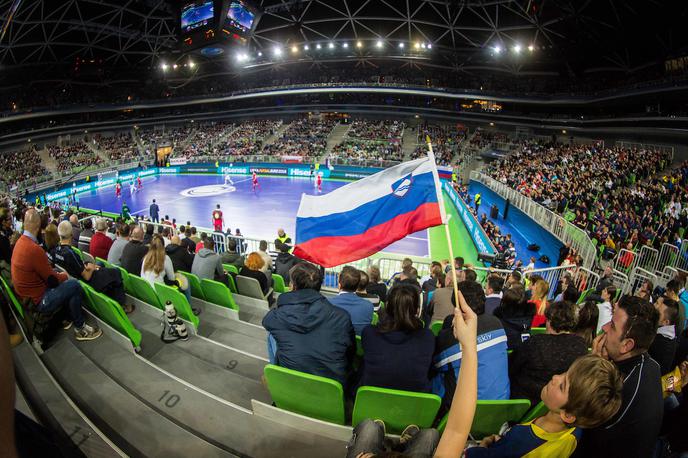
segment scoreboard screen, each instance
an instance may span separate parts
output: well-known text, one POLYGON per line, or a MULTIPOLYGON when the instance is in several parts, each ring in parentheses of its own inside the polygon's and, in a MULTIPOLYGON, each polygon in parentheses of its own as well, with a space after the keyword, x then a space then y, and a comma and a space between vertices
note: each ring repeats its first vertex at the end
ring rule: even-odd
POLYGON ((194 29, 205 26, 213 22, 214 14, 214 5, 213 0, 206 0, 201 3, 195 2, 184 5, 181 12, 181 28, 183 32, 188 32, 194 29))
POLYGON ((227 15, 227 26, 232 27, 243 33, 249 33, 253 26, 255 19, 255 14, 240 0, 233 0, 229 5, 227 15))

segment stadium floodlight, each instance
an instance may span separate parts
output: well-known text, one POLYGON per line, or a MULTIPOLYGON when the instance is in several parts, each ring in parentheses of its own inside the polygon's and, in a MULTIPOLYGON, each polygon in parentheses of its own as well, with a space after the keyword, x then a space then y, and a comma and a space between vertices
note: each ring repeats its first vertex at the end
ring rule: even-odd
POLYGON ((517 54, 521 52, 521 48, 522 49, 520 44, 516 44, 513 48, 513 51, 517 54))
POLYGON ((309 46, 308 45, 304 45, 304 51, 308 51, 309 50, 309 46))
POLYGON ((421 47, 419 42, 417 42, 414 44, 414 48, 416 49, 420 49, 420 47, 421 47))
POLYGON ((420 47, 423 49, 426 49, 426 45, 425 43, 421 43, 420 47))
POLYGON ((175 69, 175 71, 178 67, 178 64, 174 63, 176 64, 173 64, 173 69, 175 69))
POLYGON ((168 64, 164 63, 161 64, 161 68, 163 71, 167 71, 169 67, 168 64))
POLYGON ((430 42, 427 46, 427 49, 432 49, 432 45, 430 42))
POLYGON ((493 47, 493 50, 495 54, 500 54, 502 50, 501 46, 497 45, 493 47))
POLYGON ((398 45, 400 49, 403 49, 405 45, 404 44, 402 41, 401 43, 398 44, 400 45, 398 45))
POLYGON ((297 53, 298 51, 298 47, 294 45, 293 47, 292 45, 291 51, 292 49, 292 53, 297 53))
POLYGON ((376 47, 378 48, 382 48, 383 47, 383 43, 382 40, 378 40, 376 43, 376 47))
POLYGON ((316 43, 316 49, 320 50, 322 46, 321 45, 319 42, 317 45, 316 43))
POLYGON ((333 42, 329 42, 328 44, 328 48, 330 49, 334 49, 335 46, 333 42))
POLYGON ((343 43, 342 47, 346 49, 347 47, 348 49, 348 43, 343 43))
POLYGON ((189 68, 194 68, 196 64, 192 61, 188 61, 190 62, 188 64, 189 68))
POLYGON ((532 45, 532 44, 528 46, 528 51, 533 52, 535 48, 534 45, 532 45))
POLYGON ((277 47, 274 47, 273 52, 274 55, 278 57, 281 56, 282 52, 281 48, 277 47))
POLYGON ((359 41, 356 43, 356 47, 358 48, 362 48, 363 45, 361 41, 359 41))
POLYGON ((258 53, 258 57, 262 57, 263 55, 263 53, 259 51, 258 53))

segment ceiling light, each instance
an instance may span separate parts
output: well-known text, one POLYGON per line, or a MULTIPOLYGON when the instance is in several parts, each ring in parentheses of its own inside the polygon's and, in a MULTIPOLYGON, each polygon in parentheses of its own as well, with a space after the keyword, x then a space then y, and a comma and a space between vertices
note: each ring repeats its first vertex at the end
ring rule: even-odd
POLYGON ((177 69, 178 67, 178 65, 176 63, 173 65, 173 69, 177 69))
POLYGON ((361 41, 359 41, 356 43, 356 47, 358 48, 361 48, 363 45, 361 41))
POLYGON ((321 49, 321 44, 318 43, 316 46, 316 49, 319 49, 317 50, 321 49))
POLYGON ((399 48, 403 49, 404 47, 404 43, 399 43, 399 48))
POLYGON ((293 45, 291 49, 293 53, 297 53, 298 51, 298 50, 297 46, 293 45))
POLYGON ((417 42, 414 44, 414 48, 416 49, 420 49, 420 44, 421 43, 417 42))
POLYGON ((334 49, 335 46, 333 42, 329 42, 328 47, 330 49, 334 49))
POLYGON ((533 52, 535 48, 534 45, 532 45, 532 44, 528 46, 528 51, 533 52))
POLYGON ((188 65, 190 68, 194 68, 196 64, 192 61, 189 61, 188 65))
POLYGON ((376 43, 376 47, 378 48, 382 48, 383 46, 383 42, 380 40, 379 39, 376 43))
POLYGON ((432 44, 429 43, 427 46, 427 49, 432 49, 432 44))
POLYGON ((161 69, 164 71, 168 70, 169 66, 165 63, 162 63, 161 65, 161 69))
POLYGON ((262 52, 258 52, 258 57, 262 57, 263 56, 262 52))
POLYGON ((426 45, 425 43, 421 43, 421 45, 420 45, 422 49, 426 49, 426 45))
POLYGON ((302 48, 306 51, 310 50, 309 49, 309 46, 308 45, 304 45, 304 48, 302 48))
POLYGON ((276 56, 280 56, 282 54, 282 50, 278 47, 275 47, 273 50, 273 54, 276 56))
POLYGON ((346 49, 347 47, 348 49, 348 43, 343 43, 342 47, 346 49))
POLYGON ((518 54, 519 52, 520 54, 521 49, 521 45, 517 44, 513 47, 513 51, 518 54))
POLYGON ((493 47, 493 50, 495 54, 500 54, 502 50, 501 46, 497 45, 493 47))

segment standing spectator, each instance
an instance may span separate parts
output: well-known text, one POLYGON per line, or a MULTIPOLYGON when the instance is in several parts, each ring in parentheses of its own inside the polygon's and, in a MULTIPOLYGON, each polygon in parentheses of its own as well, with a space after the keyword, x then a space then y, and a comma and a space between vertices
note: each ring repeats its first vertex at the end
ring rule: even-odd
MULTIPOLYGON (((73 322, 77 340, 92 340, 98 338, 103 333, 100 329, 92 327, 85 323, 84 316, 82 309, 83 293, 81 286, 77 280, 68 278, 67 274, 53 270, 45 253, 38 244, 37 237, 40 229, 41 219, 35 209, 29 209, 24 216, 24 232, 17 242, 13 251, 11 262, 11 274, 13 285, 19 297, 31 299, 37 312, 41 314, 53 314, 63 307, 68 307, 68 315, 73 322)), ((68 322, 66 328, 72 325, 68 322)))
POLYGON ((116 240, 112 244, 108 253, 107 261, 112 264, 118 266, 121 264, 121 256, 125 246, 126 246, 129 241, 129 236, 131 228, 126 224, 122 223, 117 225, 117 236, 116 240))
POLYGON ((602 326, 610 322, 612 318, 612 307, 611 300, 615 297, 616 293, 616 286, 611 285, 601 290, 601 296, 602 302, 597 304, 598 310, 598 314, 597 333, 601 332, 602 326))
POLYGON ((531 302, 535 307, 535 315, 532 320, 531 327, 540 327, 544 325, 546 320, 545 314, 548 304, 547 297, 549 290, 549 285, 545 280, 539 279, 533 286, 531 302))
POLYGON ((124 268, 129 274, 140 275, 144 256, 146 255, 148 248, 143 243, 143 231, 140 226, 135 226, 131 233, 130 240, 123 249, 120 259, 120 266, 124 268))
POLYGON ((612 321, 603 326, 604 333, 597 337, 593 344, 593 352, 614 362, 624 377, 622 405, 617 414, 611 420, 600 426, 585 431, 574 456, 579 457, 603 457, 607 458, 620 457, 649 457, 653 455, 662 422, 663 406, 660 366, 646 353, 657 333, 659 315, 657 311, 648 301, 632 296, 623 296, 618 302, 613 312, 612 321))
MULTIPOLYGON (((478 317, 478 334, 477 341, 482 344, 478 352, 478 399, 483 400, 509 399, 509 387, 506 334, 498 318, 484 313, 485 296, 483 289, 479 283, 470 281, 464 281, 458 284, 458 288, 467 303, 478 317)), ((433 393, 443 398, 442 405, 443 411, 449 408, 455 388, 462 357, 460 346, 452 332, 452 322, 454 318, 453 314, 445 318, 442 328, 437 336, 435 353, 433 360, 435 375, 432 381, 433 393)), ((456 305, 456 298, 452 296, 452 303, 456 305)))
POLYGON ((69 217, 69 220, 73 228, 73 235, 72 246, 78 248, 79 240, 81 233, 81 227, 80 227, 77 215, 73 214, 69 217))
POLYGON ((165 247, 165 251, 171 260, 175 272, 182 271, 187 272, 191 272, 194 259, 194 254, 189 253, 181 244, 180 237, 176 235, 171 238, 170 244, 165 247))
POLYGON ((546 311, 546 325, 547 333, 533 336, 515 349, 510 359, 509 370, 511 385, 511 397, 515 399, 525 398, 530 400, 532 405, 536 405, 540 400, 540 393, 542 389, 553 376, 566 372, 571 364, 579 357, 588 353, 587 347, 583 338, 573 333, 576 327, 578 316, 576 304, 568 302, 554 302, 546 311))
POLYGON ((356 291, 360 280, 360 275, 358 270, 351 266, 344 266, 339 275, 339 294, 329 299, 332 304, 345 310, 349 313, 356 335, 360 335, 364 327, 372 323, 373 306, 371 302, 356 295, 356 291))
POLYGON ((361 337, 364 354, 362 374, 360 384, 364 386, 373 386, 418 392, 430 392, 430 385, 428 377, 434 349, 434 336, 430 330, 424 328, 418 316, 420 309, 420 298, 413 287, 406 285, 400 285, 391 289, 385 309, 385 318, 376 326, 369 325, 364 327, 361 337))
POLYGON ((159 223, 159 207, 156 202, 156 199, 153 199, 151 204, 149 208, 149 214, 152 222, 159 223))
POLYGON ((379 267, 375 265, 371 265, 368 269, 369 278, 369 282, 366 288, 366 290, 369 294, 373 294, 379 296, 381 302, 386 302, 387 287, 383 281, 382 281, 379 267))
POLYGON ((89 247, 89 252, 94 258, 96 257, 106 260, 108 257, 109 251, 113 243, 112 239, 106 235, 107 228, 107 224, 106 220, 100 218, 96 220, 95 228, 96 226, 96 232, 91 239, 89 247))
POLYGON ((345 385, 350 365, 355 354, 355 335, 349 314, 343 310, 330 304, 319 292, 322 280, 319 268, 307 262, 301 262, 291 270, 292 291, 279 295, 277 302, 277 307, 269 311, 263 319, 262 324, 269 333, 269 351, 270 361, 283 367, 336 380, 345 385))

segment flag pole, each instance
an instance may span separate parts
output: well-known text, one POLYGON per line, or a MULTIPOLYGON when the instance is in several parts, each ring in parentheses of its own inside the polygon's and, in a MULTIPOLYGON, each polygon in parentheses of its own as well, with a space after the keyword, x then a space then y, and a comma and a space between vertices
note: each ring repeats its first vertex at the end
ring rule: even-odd
MULTIPOLYGON (((454 258, 453 249, 449 227, 449 219, 447 218, 443 225, 444 225, 450 260, 452 276, 452 280, 455 300, 456 302, 455 307, 457 307, 459 303, 459 295, 456 268, 454 258)), ((428 148, 428 155, 434 167, 435 167, 435 158, 430 136, 426 134, 426 141, 428 148)), ((438 198, 440 207, 443 212, 445 207, 443 194, 441 190, 438 191, 438 198)))

